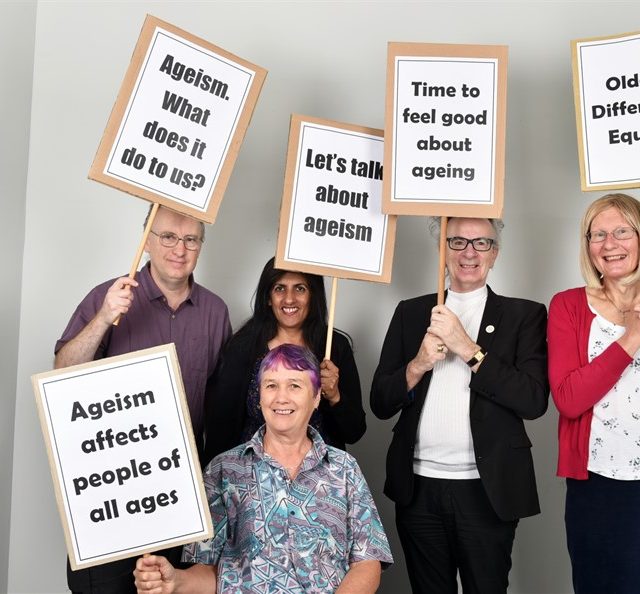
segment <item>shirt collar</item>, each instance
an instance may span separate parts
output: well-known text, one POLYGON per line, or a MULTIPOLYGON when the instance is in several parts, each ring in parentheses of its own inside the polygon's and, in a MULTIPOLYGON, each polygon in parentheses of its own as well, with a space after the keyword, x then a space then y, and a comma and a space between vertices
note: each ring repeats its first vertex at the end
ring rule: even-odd
MULTIPOLYGON (((326 444, 320 434, 315 428, 308 426, 307 433, 312 442, 312 446, 310 451, 305 457, 301 470, 307 469, 320 463, 325 459, 330 462, 330 452, 326 444)), ((249 441, 245 443, 241 453, 243 456, 253 454, 259 459, 264 459, 265 455, 263 442, 266 425, 262 425, 255 433, 249 441)))

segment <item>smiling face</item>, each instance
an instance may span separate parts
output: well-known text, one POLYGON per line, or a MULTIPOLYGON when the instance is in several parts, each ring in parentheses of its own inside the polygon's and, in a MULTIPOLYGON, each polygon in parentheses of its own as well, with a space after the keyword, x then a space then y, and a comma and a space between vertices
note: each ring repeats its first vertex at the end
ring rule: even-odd
POLYGON ((311 378, 310 372, 287 369, 282 365, 278 365, 274 368, 263 371, 260 383, 260 404, 268 431, 281 435, 285 435, 293 439, 301 438, 306 435, 308 423, 315 408, 319 405, 320 397, 320 390, 315 390, 311 378))
POLYGON ((631 226, 618 209, 614 207, 610 207, 596 216, 591 223, 589 231, 592 233, 602 231, 607 233, 606 240, 596 243, 589 243, 588 247, 591 261, 595 267, 603 276, 604 280, 619 280, 623 279, 635 271, 638 265, 639 242, 637 232, 630 239, 618 240, 613 237, 612 232, 618 228, 631 226))
MULTIPOLYGON (((469 292, 485 286, 488 274, 494 263, 498 254, 498 248, 494 246, 487 252, 477 252, 469 242, 464 250, 456 251, 446 246, 446 265, 450 279, 450 288, 457 292, 469 292)), ((467 239, 484 238, 496 239, 492 224, 487 219, 465 218, 452 218, 447 225, 447 237, 462 237, 467 239)))
POLYGON ((304 276, 300 274, 291 272, 287 272, 275 282, 271 290, 269 304, 277 321, 279 327, 288 330, 301 330, 309 312, 309 308, 311 296, 309 286, 304 276))
MULTIPOLYGON (((190 276, 196 266, 200 250, 186 250, 183 241, 178 241, 175 247, 169 248, 162 246, 158 236, 150 233, 145 244, 145 250, 149 254, 152 278, 161 289, 173 290, 186 287, 190 276)), ((158 234, 169 232, 173 233, 180 237, 191 235, 198 237, 202 237, 201 225, 198 221, 162 207, 158 210, 151 229, 158 234)))

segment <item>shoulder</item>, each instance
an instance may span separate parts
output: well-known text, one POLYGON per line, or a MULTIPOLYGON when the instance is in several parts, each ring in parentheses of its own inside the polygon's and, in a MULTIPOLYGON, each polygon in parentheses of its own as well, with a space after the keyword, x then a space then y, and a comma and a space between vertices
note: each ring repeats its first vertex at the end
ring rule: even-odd
POLYGON ((437 302, 437 294, 427 294, 400 301, 396 307, 396 312, 401 312, 405 315, 413 316, 419 314, 423 315, 426 309, 431 309, 437 302))
POLYGON ((361 472, 359 466, 355 457, 344 450, 328 445, 326 445, 328 461, 330 465, 334 470, 341 469, 345 469, 349 472, 355 471, 359 474, 361 472))
POLYGON ((215 479, 227 474, 237 472, 239 468, 245 466, 247 443, 243 443, 214 457, 212 461, 207 466, 205 470, 205 475, 211 479, 215 479))
POLYGON ((223 312, 228 312, 227 306, 223 299, 208 289, 194 281, 193 290, 197 294, 198 302, 208 308, 223 312))
POLYGON ((504 296, 496 294, 490 288, 488 300, 493 300, 508 311, 527 313, 532 312, 542 312, 546 313, 546 307, 544 304, 525 298, 504 296))
POLYGON ((575 287, 555 294, 551 300, 551 304, 578 304, 582 302, 586 299, 586 287, 575 287))

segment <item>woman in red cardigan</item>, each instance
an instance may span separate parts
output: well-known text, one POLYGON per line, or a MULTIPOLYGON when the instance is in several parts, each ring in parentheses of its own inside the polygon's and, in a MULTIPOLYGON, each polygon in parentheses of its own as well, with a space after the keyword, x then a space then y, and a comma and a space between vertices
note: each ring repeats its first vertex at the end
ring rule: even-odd
POLYGON ((567 478, 565 520, 569 553, 571 558, 575 594, 637 593, 640 574, 640 279, 639 254, 640 202, 625 194, 609 194, 593 202, 586 211, 581 224, 580 266, 587 287, 574 288, 555 295, 550 304, 548 326, 549 376, 553 399, 560 413, 558 475, 567 478))

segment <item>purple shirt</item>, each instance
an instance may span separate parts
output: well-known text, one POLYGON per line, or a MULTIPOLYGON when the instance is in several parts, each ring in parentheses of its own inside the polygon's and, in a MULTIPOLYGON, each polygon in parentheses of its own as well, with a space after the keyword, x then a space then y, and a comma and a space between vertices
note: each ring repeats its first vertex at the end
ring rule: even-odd
MULTIPOLYGON (((149 263, 135 275, 139 285, 135 290, 135 297, 128 313, 120 318, 119 326, 112 326, 105 334, 94 356, 94 360, 118 355, 173 342, 176 348, 196 440, 202 434, 203 426, 205 386, 208 378, 214 371, 220 350, 230 335, 231 328, 226 304, 216 295, 190 279, 191 288, 189 296, 175 311, 170 308, 165 297, 151 277, 149 263)), ((56 353, 80 332, 96 314, 102 305, 105 295, 115 280, 113 279, 93 288, 77 307, 62 336, 55 345, 56 353)))

